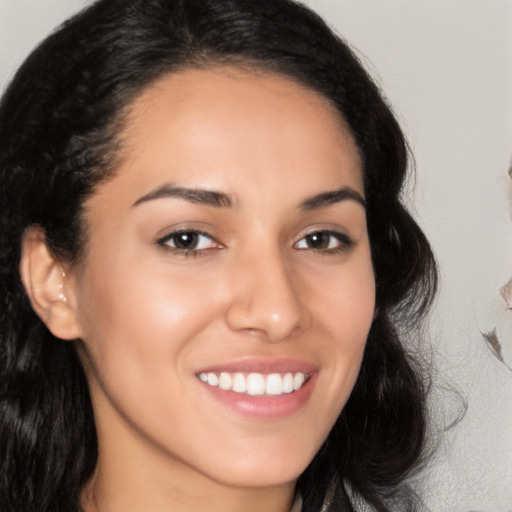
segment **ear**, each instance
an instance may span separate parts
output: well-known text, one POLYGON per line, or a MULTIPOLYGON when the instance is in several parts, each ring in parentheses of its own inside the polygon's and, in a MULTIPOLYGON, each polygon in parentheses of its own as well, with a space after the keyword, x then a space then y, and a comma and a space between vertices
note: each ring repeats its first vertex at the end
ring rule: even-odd
POLYGON ((34 310, 47 327, 56 337, 67 340, 79 338, 81 334, 76 313, 76 302, 74 298, 74 290, 71 276, 67 275, 64 265, 56 259, 47 246, 45 234, 42 228, 34 226, 27 229, 23 237, 20 267, 21 278, 34 310))

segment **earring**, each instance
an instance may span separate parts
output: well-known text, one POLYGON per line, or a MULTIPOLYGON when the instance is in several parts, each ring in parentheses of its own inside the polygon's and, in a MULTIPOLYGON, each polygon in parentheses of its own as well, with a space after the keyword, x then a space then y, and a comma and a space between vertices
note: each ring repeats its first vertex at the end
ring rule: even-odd
POLYGON ((66 272, 62 271, 62 280, 59 286, 60 291, 57 296, 57 299, 62 302, 65 303, 67 302, 67 299, 62 290, 63 290, 63 282, 65 277, 65 273, 66 272))

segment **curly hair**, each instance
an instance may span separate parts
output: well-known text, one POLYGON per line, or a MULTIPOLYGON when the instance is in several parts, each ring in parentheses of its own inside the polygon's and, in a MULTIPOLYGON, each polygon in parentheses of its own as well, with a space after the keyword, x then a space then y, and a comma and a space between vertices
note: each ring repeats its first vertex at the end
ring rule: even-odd
POLYGON ((136 96, 162 75, 189 67, 204 68, 221 64, 246 66, 286 76, 319 92, 336 107, 355 139, 363 164, 368 229, 376 282, 376 310, 359 376, 352 394, 325 443, 298 481, 304 512, 320 511, 328 494, 337 510, 352 510, 349 497, 358 496, 381 512, 389 511, 387 503, 422 458, 426 432, 425 381, 409 347, 410 335, 419 325, 433 299, 437 283, 436 264, 427 240, 404 206, 400 198, 408 170, 408 148, 397 121, 381 93, 350 49, 314 12, 291 0, 99 0, 62 25, 29 56, 9 85, 0 103, 0 452, 0 507, 1 511, 80 511, 79 491, 94 470, 98 453, 93 412, 85 375, 73 345, 56 340, 32 310, 19 276, 21 239, 28 226, 39 225, 45 232, 48 246, 57 257, 72 262, 80 258, 86 241, 82 206, 99 185, 115 174, 123 117, 136 96))

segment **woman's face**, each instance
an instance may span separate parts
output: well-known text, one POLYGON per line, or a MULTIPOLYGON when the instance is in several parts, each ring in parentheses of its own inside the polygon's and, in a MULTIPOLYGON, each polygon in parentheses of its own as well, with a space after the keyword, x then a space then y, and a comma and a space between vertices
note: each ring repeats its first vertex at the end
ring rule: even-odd
POLYGON ((318 451, 347 400, 357 376, 374 309, 374 279, 364 210, 361 164, 353 138, 335 110, 315 92, 285 78, 227 68, 185 71, 161 79, 134 100, 124 133, 123 160, 116 175, 87 200, 85 214, 88 238, 85 256, 71 277, 71 297, 82 341, 79 348, 90 385, 100 445, 100 464, 117 458, 119 466, 148 470, 159 478, 200 477, 228 486, 270 486, 294 481, 318 451))

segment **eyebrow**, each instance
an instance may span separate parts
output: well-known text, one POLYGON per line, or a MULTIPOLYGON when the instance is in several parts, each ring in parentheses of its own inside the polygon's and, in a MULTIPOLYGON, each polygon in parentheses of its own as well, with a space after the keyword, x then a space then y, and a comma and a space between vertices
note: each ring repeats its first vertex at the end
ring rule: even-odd
POLYGON ((300 208, 303 210, 311 210, 323 208, 336 203, 347 200, 354 200, 365 208, 366 206, 365 200, 360 193, 350 187, 343 187, 337 190, 321 193, 307 199, 301 203, 300 208))
MULTIPOLYGON (((222 207, 229 208, 233 206, 234 201, 231 196, 222 192, 201 189, 181 187, 176 187, 169 184, 164 184, 141 197, 131 206, 133 207, 146 202, 163 198, 179 198, 193 203, 216 207, 222 207)), ((336 203, 347 200, 353 200, 365 207, 365 201, 362 195, 355 190, 349 187, 343 187, 337 190, 324 192, 307 199, 300 204, 300 210, 311 210, 323 208, 336 203)))
POLYGON ((227 194, 220 192, 201 189, 177 187, 167 184, 157 188, 145 195, 139 198, 132 206, 134 207, 142 203, 156 199, 167 198, 178 198, 183 199, 192 203, 218 207, 233 207, 233 199, 227 194))

